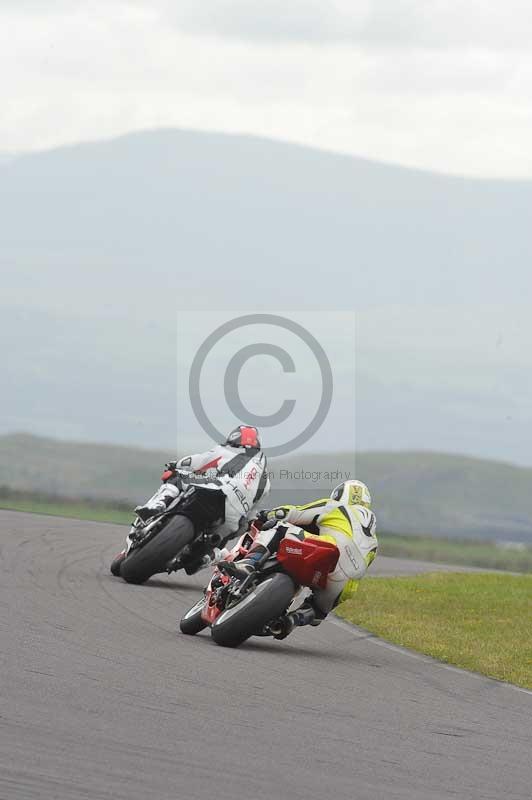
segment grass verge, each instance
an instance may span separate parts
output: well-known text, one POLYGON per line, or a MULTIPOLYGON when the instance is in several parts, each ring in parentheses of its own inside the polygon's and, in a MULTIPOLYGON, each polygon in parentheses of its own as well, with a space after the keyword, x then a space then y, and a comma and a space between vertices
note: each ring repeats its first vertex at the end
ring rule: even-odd
POLYGON ((497 569, 518 572, 532 572, 532 547, 524 545, 501 546, 494 542, 457 539, 447 539, 389 534, 380 534, 379 538, 380 554, 395 557, 414 558, 433 562, 482 567, 489 569, 497 569))
POLYGON ((13 492, 5 493, 0 492, 0 509, 20 511, 78 519, 123 524, 130 524, 133 517, 131 505, 119 502, 106 505, 90 500, 79 499, 71 500, 58 497, 43 495, 31 495, 21 492, 13 492))
POLYGON ((432 573, 414 577, 368 579, 362 582, 355 597, 340 606, 337 612, 340 616, 392 642, 418 651, 442 661, 498 679, 532 689, 532 576, 485 574, 432 573))

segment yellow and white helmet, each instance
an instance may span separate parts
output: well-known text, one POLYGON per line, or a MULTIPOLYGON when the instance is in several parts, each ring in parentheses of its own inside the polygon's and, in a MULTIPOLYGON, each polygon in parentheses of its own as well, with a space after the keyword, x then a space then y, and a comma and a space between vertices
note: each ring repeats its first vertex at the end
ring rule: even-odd
POLYGON ((359 505, 369 509, 371 506, 371 495, 368 488, 363 482, 356 480, 348 480, 338 485, 333 491, 330 496, 331 500, 336 501, 342 505, 359 505))

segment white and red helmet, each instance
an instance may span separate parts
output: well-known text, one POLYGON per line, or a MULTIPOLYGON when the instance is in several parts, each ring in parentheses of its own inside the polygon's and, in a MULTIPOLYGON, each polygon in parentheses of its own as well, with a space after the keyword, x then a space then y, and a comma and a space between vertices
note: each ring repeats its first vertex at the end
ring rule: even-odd
POLYGON ((259 449, 261 446, 259 432, 257 428, 253 426, 241 425, 230 432, 224 444, 232 447, 255 448, 259 449))

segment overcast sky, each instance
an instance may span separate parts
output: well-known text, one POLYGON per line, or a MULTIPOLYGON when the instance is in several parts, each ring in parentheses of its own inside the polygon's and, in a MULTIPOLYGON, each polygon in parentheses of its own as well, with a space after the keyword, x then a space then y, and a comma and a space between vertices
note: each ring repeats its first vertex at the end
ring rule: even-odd
POLYGON ((444 171, 482 176, 532 177, 532 0, 265 0, 90 0, 0 0, 0 152, 40 149, 68 142, 107 137, 133 130, 163 126, 245 132, 294 141, 382 160, 444 171))

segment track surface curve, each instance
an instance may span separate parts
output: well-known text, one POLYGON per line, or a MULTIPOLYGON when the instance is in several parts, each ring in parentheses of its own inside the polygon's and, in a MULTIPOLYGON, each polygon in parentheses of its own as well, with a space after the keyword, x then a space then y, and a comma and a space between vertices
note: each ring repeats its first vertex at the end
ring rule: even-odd
POLYGON ((108 574, 108 562, 121 545, 124 527, 0 511, 0 800, 143 800, 147 799, 290 800, 329 797, 339 800, 470 800, 530 800, 532 793, 532 696, 501 684, 448 668, 381 645, 377 640, 340 624, 327 622, 319 628, 298 631, 284 643, 258 639, 233 652, 214 646, 208 633, 192 638, 177 634, 177 619, 195 600, 205 576, 154 579, 143 587, 130 586, 108 574))

